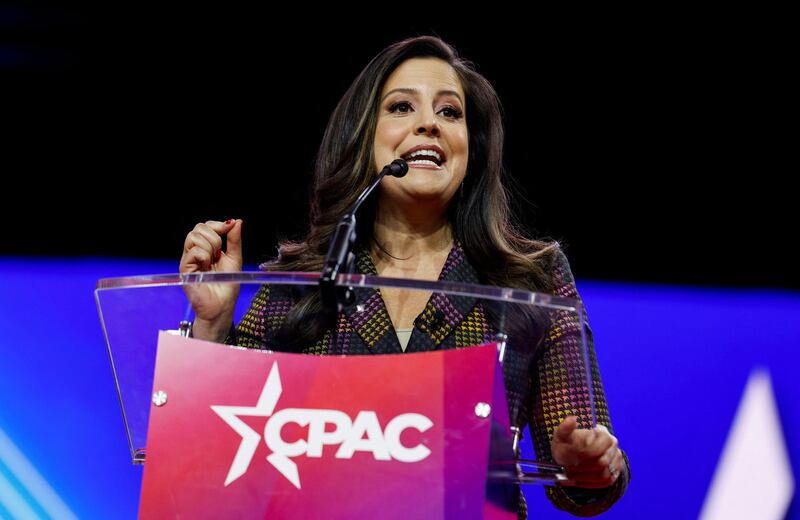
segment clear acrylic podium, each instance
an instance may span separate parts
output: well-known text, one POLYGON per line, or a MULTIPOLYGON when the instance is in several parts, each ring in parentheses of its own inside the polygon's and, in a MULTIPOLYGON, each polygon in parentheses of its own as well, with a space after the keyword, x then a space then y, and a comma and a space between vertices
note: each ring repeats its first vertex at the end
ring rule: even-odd
MULTIPOLYGON (((584 416, 590 415, 593 427, 595 423, 590 365, 582 303, 577 300, 507 288, 450 282, 384 278, 357 274, 342 274, 337 279, 337 286, 355 292, 380 292, 382 288, 403 289, 425 292, 430 302, 443 298, 482 317, 490 333, 474 345, 495 344, 495 352, 485 374, 498 374, 494 392, 502 392, 501 398, 486 395, 486 402, 476 402, 469 412, 492 419, 485 473, 487 496, 492 488, 526 483, 551 484, 565 479, 562 467, 519 458, 519 447, 526 426, 521 415, 523 396, 507 394, 505 389, 519 377, 518 367, 531 364, 548 331, 566 321, 577 323, 581 349, 578 360, 562 370, 562 376, 583 395, 587 396, 584 416)), ((194 284, 239 284, 240 290, 234 321, 239 322, 259 290, 267 286, 274 292, 277 287, 299 296, 319 289, 319 273, 242 272, 238 273, 205 273, 152 275, 98 280, 95 295, 118 393, 133 463, 142 465, 147 459, 149 422, 159 399, 166 400, 154 386, 159 335, 162 331, 175 336, 187 336, 194 316, 185 292, 186 286, 194 284)), ((463 334, 465 324, 440 334, 463 334)), ((423 367, 426 362, 425 353, 416 353, 423 367)), ((405 388, 414 389, 414 381, 405 381, 405 388)), ((459 438, 457 432, 450 432, 450 439, 459 438)), ((225 346, 229 350, 243 351, 233 346, 225 346)), ((448 384, 443 376, 440 385, 448 384)), ((423 334, 416 329, 412 334, 423 334)))

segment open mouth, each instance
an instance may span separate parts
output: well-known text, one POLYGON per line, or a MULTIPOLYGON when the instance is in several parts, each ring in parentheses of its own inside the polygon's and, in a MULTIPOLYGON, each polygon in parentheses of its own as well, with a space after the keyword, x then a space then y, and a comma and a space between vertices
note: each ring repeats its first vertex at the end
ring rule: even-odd
POLYGON ((403 155, 402 158, 408 163, 409 167, 414 166, 425 166, 429 167, 440 168, 444 162, 445 162, 436 150, 422 149, 403 155))

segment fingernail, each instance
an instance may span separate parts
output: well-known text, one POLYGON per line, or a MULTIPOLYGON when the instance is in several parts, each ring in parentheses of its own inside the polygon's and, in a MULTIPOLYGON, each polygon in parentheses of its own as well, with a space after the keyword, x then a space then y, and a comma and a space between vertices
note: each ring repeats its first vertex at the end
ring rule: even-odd
POLYGON ((215 259, 218 260, 221 258, 222 252, 221 250, 217 250, 215 254, 215 259))
POLYGON ((229 219, 225 221, 225 224, 228 225, 233 222, 233 219, 229 219))

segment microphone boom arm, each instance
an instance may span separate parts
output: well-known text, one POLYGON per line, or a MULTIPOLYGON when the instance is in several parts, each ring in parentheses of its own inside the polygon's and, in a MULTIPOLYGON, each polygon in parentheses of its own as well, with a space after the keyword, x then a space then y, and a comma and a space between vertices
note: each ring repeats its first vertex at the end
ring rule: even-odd
POLYGON ((355 260, 352 249, 356 239, 356 213, 363 203, 372 193, 386 175, 401 177, 407 173, 409 165, 402 159, 397 159, 385 167, 378 176, 359 196, 352 210, 343 216, 337 225, 324 262, 320 280, 320 287, 323 306, 329 311, 341 312, 342 300, 348 302, 353 299, 352 288, 348 288, 343 291, 337 291, 335 284, 337 276, 342 272, 352 272, 355 260))

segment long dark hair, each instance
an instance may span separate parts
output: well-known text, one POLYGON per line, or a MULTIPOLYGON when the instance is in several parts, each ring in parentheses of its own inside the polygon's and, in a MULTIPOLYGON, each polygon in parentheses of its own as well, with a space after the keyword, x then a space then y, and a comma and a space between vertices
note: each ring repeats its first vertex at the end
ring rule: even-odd
MULTIPOLYGON (((527 238, 509 205, 513 180, 507 173, 503 159, 504 133, 502 106, 493 87, 475 68, 473 63, 460 57, 455 49, 436 36, 420 36, 401 41, 387 47, 369 62, 344 94, 329 119, 316 159, 310 207, 310 229, 301 241, 281 240, 278 259, 261 265, 262 269, 280 271, 320 271, 336 225, 377 173, 372 150, 379 110, 380 96, 386 79, 403 61, 416 57, 433 57, 443 60, 453 67, 464 89, 469 140, 469 156, 462 196, 455 195, 447 210, 455 239, 460 242, 468 259, 480 274, 482 283, 541 292, 552 292, 551 269, 559 246, 558 242, 527 238)), ((304 296, 291 310, 283 327, 281 337, 298 346, 316 342, 332 324, 330 317, 323 314, 318 291, 312 291, 304 296)), ((360 243, 368 245, 373 236, 373 225, 377 207, 374 200, 362 207, 359 214, 357 236, 360 243)))

